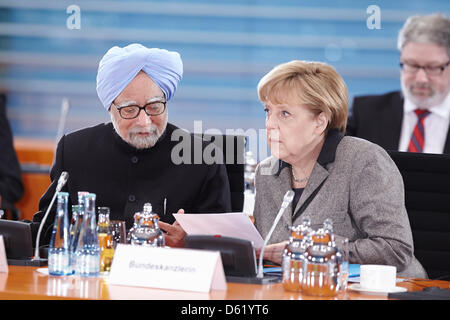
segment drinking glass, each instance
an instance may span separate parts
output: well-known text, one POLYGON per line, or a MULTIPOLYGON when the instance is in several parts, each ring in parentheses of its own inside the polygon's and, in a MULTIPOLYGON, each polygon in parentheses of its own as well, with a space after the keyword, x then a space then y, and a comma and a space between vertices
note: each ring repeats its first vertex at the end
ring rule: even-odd
POLYGON ((115 249, 118 243, 125 244, 126 242, 126 228, 125 221, 117 220, 112 220, 110 221, 111 231, 112 229, 113 245, 115 249))
POLYGON ((335 242, 337 247, 340 252, 338 280, 339 290, 341 292, 346 290, 348 286, 349 266, 349 242, 348 238, 346 238, 338 237, 335 242))

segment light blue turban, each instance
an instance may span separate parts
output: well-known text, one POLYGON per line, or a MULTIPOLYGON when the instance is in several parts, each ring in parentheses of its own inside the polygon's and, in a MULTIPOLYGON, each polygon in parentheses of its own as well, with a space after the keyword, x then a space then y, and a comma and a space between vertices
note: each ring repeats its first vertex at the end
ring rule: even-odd
POLYGON ((135 43, 122 48, 117 46, 112 47, 104 56, 101 60, 99 64, 97 76, 97 92, 98 96, 106 110, 109 110, 111 104, 114 100, 135 77, 142 69, 155 82, 164 93, 167 101, 172 98, 182 77, 183 71, 183 65, 179 53, 157 48, 147 48, 140 44, 135 43))

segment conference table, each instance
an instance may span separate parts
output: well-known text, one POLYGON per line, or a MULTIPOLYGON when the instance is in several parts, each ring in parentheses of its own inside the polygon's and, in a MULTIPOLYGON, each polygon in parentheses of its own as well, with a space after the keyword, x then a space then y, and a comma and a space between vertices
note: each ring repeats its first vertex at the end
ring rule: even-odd
MULTIPOLYGON (((384 300, 389 298, 385 295, 377 295, 357 292, 349 289, 332 298, 306 296, 296 292, 285 291, 281 283, 263 285, 234 283, 228 282, 226 291, 212 290, 207 293, 185 291, 167 290, 151 288, 110 285, 107 276, 92 277, 92 278, 73 276, 50 276, 46 273, 44 268, 25 266, 9 266, 9 273, 0 273, 0 300, 46 300, 69 299, 120 300, 219 300, 252 301, 263 304, 263 300, 384 300)), ((409 291, 419 291, 427 287, 437 287, 450 289, 450 281, 422 279, 403 279, 397 285, 405 288, 409 291)))

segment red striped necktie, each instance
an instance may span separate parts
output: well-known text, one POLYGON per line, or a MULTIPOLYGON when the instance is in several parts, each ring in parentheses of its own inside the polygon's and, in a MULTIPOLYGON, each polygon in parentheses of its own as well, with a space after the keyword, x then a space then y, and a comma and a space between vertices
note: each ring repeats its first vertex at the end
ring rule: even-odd
POLYGON ((410 142, 408 146, 408 152, 423 152, 424 145, 425 133, 424 121, 427 116, 431 113, 429 110, 425 109, 416 109, 413 111, 417 114, 418 119, 417 123, 413 131, 410 142))

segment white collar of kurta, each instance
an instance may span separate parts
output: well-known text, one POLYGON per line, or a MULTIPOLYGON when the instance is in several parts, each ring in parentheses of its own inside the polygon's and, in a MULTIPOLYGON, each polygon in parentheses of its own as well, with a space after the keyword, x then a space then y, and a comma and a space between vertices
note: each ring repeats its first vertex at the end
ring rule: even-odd
MULTIPOLYGON (((428 109, 431 113, 439 116, 446 120, 450 120, 450 93, 449 93, 442 103, 428 109)), ((404 114, 412 113, 418 107, 410 101, 410 100, 405 97, 404 110, 404 114)))

